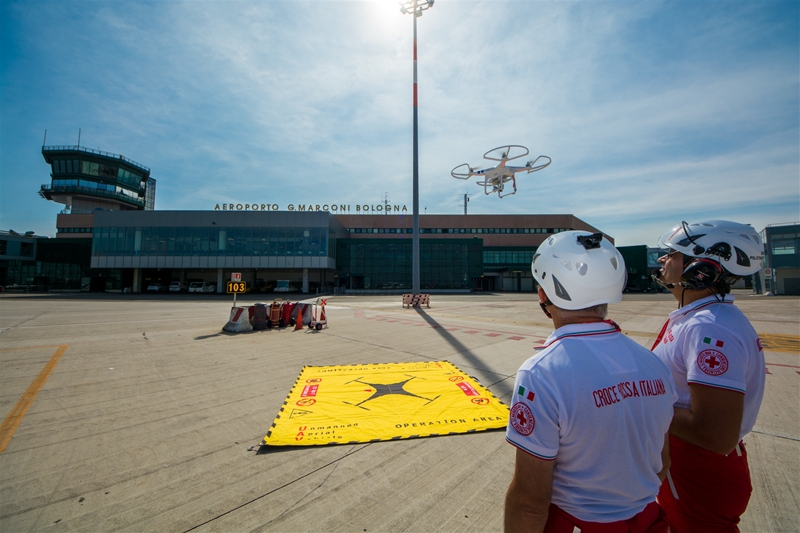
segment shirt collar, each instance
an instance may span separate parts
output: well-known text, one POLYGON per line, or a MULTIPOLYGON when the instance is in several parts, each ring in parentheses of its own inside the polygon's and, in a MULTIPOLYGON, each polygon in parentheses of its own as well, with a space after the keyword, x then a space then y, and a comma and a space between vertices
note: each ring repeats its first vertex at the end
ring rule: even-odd
POLYGON ((549 347, 561 340, 568 337, 586 337, 611 334, 620 332, 620 328, 617 324, 610 320, 599 321, 587 323, 569 324, 561 327, 556 330, 550 335, 542 346, 537 346, 533 349, 541 350, 549 347))
POLYGON ((710 305, 719 304, 732 304, 734 300, 733 296, 727 293, 720 302, 719 295, 712 295, 702 298, 684 306, 670 313, 669 318, 672 319, 687 315, 710 305))

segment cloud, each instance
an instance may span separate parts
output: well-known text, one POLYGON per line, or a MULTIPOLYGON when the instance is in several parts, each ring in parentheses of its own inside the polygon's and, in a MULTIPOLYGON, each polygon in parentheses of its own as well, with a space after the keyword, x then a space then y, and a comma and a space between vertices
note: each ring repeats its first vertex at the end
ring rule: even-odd
MULTIPOLYGON (((741 214, 760 221, 797 217, 799 141, 798 7, 793 2, 469 2, 441 0, 418 21, 420 205, 438 213, 462 213, 463 193, 471 192, 470 213, 572 213, 630 245, 645 225, 671 225, 676 217, 721 213, 734 220, 741 214), (483 152, 507 143, 527 145, 533 155, 546 154, 554 159, 549 169, 520 178, 519 194, 500 200, 485 195, 476 184, 452 179, 449 171, 460 163, 480 164, 483 152)), ((161 209, 211 209, 215 203, 379 203, 385 194, 391 202, 412 206, 412 21, 391 2, 269 2, 241 1, 70 3, 47 1, 3 3, 2 118, 0 129, 0 225, 52 228, 58 207, 36 197, 35 190, 48 176, 37 147, 46 128, 50 144, 73 144, 80 127, 85 145, 124 155, 151 167, 158 184, 157 206, 161 209)))

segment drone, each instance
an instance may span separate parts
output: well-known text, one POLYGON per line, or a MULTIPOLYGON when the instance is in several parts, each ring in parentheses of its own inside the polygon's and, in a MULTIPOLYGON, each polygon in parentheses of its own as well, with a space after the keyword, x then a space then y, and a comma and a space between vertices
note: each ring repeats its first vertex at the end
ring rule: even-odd
POLYGON ((507 145, 490 150, 483 155, 484 159, 501 162, 497 165, 488 169, 474 168, 465 163, 454 168, 450 174, 455 178, 465 180, 473 176, 483 177, 483 181, 478 181, 476 185, 483 186, 486 196, 497 192, 499 199, 517 193, 515 174, 521 172, 532 173, 546 168, 551 162, 551 157, 541 155, 533 160, 528 161, 524 166, 507 166, 506 162, 527 156, 530 152, 526 147, 518 145, 507 145), (512 182, 513 192, 507 192, 505 184, 512 182))

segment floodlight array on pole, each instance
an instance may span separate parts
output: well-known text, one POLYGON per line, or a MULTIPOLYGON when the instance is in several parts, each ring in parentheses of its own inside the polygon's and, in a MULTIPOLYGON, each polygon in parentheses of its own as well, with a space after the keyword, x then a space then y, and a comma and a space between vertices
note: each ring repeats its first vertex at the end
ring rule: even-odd
POLYGON ((417 78, 417 18, 422 16, 422 12, 433 6, 435 0, 410 0, 400 3, 400 9, 403 14, 413 14, 413 24, 413 203, 412 270, 412 293, 416 295, 420 294, 420 274, 419 209, 418 135, 418 101, 417 78))

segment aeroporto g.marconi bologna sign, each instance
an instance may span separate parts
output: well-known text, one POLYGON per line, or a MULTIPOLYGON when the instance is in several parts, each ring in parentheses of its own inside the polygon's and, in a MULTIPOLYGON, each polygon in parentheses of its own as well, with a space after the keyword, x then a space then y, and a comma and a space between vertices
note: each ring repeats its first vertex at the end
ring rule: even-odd
MULTIPOLYGON (((363 204, 356 204, 353 209, 350 204, 288 204, 285 210, 292 211, 325 211, 335 213, 360 214, 366 214, 383 213, 387 214, 396 213, 408 213, 407 205, 401 205, 379 204, 375 205, 363 204)), ((214 211, 280 211, 280 206, 276 204, 240 203, 235 204, 231 203, 215 204, 214 211)))

